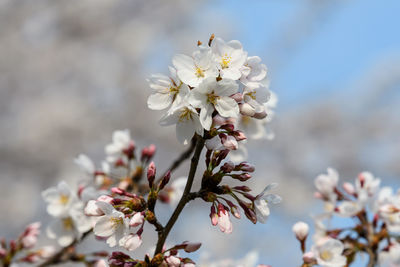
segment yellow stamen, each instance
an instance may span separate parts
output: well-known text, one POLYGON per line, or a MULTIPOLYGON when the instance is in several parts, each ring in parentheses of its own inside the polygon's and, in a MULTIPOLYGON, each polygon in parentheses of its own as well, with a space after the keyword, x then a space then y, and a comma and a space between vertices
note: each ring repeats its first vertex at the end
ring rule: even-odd
POLYGON ((213 104, 214 105, 215 105, 217 100, 220 97, 216 95, 215 94, 213 90, 211 93, 207 94, 207 100, 208 102, 213 104))
POLYGON ((205 77, 204 71, 200 68, 198 67, 197 66, 195 74, 198 78, 203 77, 205 77))
POLYGON ((185 107, 181 112, 179 116, 179 122, 183 122, 185 121, 192 120, 192 112, 189 108, 185 107))
POLYGON ((59 200, 59 201, 62 205, 66 205, 69 201, 69 196, 62 194, 61 193, 59 200))
POLYGON ((117 226, 123 224, 123 218, 119 217, 115 218, 117 217, 111 217, 110 220, 112 224, 113 229, 114 228, 115 228, 119 227, 117 226))
POLYGON ((231 57, 227 55, 227 53, 225 53, 225 54, 221 59, 221 65, 223 69, 228 68, 230 63, 232 59, 231 57))
POLYGON ((321 252, 320 255, 321 259, 324 259, 322 260, 327 261, 331 260, 333 256, 331 252, 327 250, 325 250, 321 252))
POLYGON ((256 100, 256 92, 254 91, 250 92, 249 92, 245 95, 247 95, 253 99, 256 100))
POLYGON ((73 228, 73 222, 71 218, 69 217, 67 218, 62 219, 62 221, 64 229, 68 230, 72 230, 73 228))

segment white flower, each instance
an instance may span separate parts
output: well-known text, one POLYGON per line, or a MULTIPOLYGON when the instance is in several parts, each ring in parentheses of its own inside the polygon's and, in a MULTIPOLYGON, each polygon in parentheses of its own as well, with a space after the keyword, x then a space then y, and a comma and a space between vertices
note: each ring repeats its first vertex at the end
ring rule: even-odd
POLYGON ((266 221, 270 213, 270 210, 268 206, 269 203, 276 204, 280 203, 282 199, 280 196, 273 194, 265 194, 269 191, 277 187, 279 185, 275 183, 273 183, 269 185, 256 197, 256 199, 254 202, 257 219, 260 223, 266 223, 266 221))
POLYGON ((320 243, 312 247, 312 251, 316 259, 318 264, 323 267, 342 267, 346 265, 346 257, 342 255, 344 248, 343 243, 335 239, 329 238, 320 243))
POLYGON ((137 249, 142 243, 142 241, 141 237, 137 234, 129 234, 122 237, 122 239, 120 241, 120 245, 129 251, 133 251, 137 249))
POLYGON ((393 194, 393 189, 389 187, 383 187, 380 191, 377 199, 375 203, 375 208, 383 221, 385 222, 387 226, 389 231, 394 232, 400 232, 400 192, 397 192, 397 194, 393 194))
POLYGON ((242 75, 240 79, 240 80, 246 87, 254 89, 262 86, 264 85, 260 82, 265 78, 267 73, 267 69, 266 65, 262 64, 261 65, 261 61, 260 57, 256 56, 250 56, 252 57, 248 57, 241 70, 242 71, 242 75))
POLYGON ((380 266, 385 267, 399 267, 400 265, 400 244, 397 242, 392 240, 390 245, 388 251, 383 251, 385 250, 380 251, 379 255, 378 256, 380 266))
POLYGON ((74 159, 74 162, 84 171, 90 176, 94 175, 95 171, 95 166, 93 162, 88 156, 84 154, 80 154, 77 158, 74 159))
POLYGON ((67 216, 71 207, 75 204, 78 200, 75 194, 71 190, 69 186, 62 180, 56 187, 52 187, 42 192, 42 197, 48 204, 47 208, 47 212, 51 215, 55 217, 60 217, 67 216))
POLYGON ((235 150, 230 151, 229 155, 229 159, 235 163, 239 163, 246 160, 248 157, 248 151, 245 145, 246 144, 246 140, 242 140, 242 141, 238 143, 238 148, 235 150))
POLYGON ((123 246, 125 240, 126 239, 122 240, 129 228, 129 220, 125 217, 123 213, 118 211, 110 204, 106 202, 99 201, 95 204, 97 204, 99 208, 103 211, 104 215, 99 218, 96 223, 93 230, 96 236, 104 237, 108 237, 107 242, 108 246, 113 247, 117 245, 123 246))
POLYGON ((127 130, 120 130, 114 131, 112 138, 112 143, 107 145, 105 148, 105 152, 107 155, 107 161, 113 163, 115 162, 123 156, 124 151, 125 151, 133 147, 133 142, 131 139, 129 130, 125 129, 127 130))
POLYGON ((318 176, 315 180, 315 185, 318 191, 321 195, 325 201, 334 202, 336 201, 337 197, 336 192, 335 194, 335 189, 337 186, 339 178, 337 171, 331 168, 327 168, 327 174, 322 174, 318 176))
POLYGON ((367 172, 362 172, 356 180, 355 184, 358 201, 363 205, 365 205, 369 200, 375 196, 376 192, 378 192, 380 184, 380 180, 379 178, 375 178, 371 173, 367 172))
POLYGON ((271 95, 269 90, 265 87, 259 87, 254 89, 246 88, 244 89, 243 94, 243 98, 244 102, 250 105, 253 110, 254 114, 259 113, 266 112, 266 107, 265 109, 264 103, 267 103, 269 100, 271 95))
POLYGON ((307 223, 300 221, 293 225, 292 230, 295 234, 297 239, 301 241, 306 239, 307 236, 309 231, 309 227, 307 223))
POLYGON ((192 87, 196 87, 205 79, 209 77, 214 77, 214 78, 218 76, 218 70, 212 53, 210 49, 205 47, 201 47, 193 53, 191 57, 181 54, 175 55, 172 61, 174 66, 177 71, 177 76, 185 83, 192 87))
POLYGON ((220 76, 223 78, 227 78, 235 80, 238 80, 242 75, 241 69, 246 61, 247 57, 247 52, 244 51, 240 42, 236 40, 231 40, 233 41, 226 42, 220 38, 215 38, 211 44, 211 48, 215 56, 216 61, 217 61, 220 72, 220 76))
POLYGON ((48 237, 52 239, 57 239, 58 245, 65 247, 70 245, 76 239, 80 239, 82 234, 90 230, 92 226, 91 220, 83 214, 82 209, 83 208, 82 203, 79 203, 69 210, 68 216, 55 219, 55 220, 50 223, 46 230, 48 237))
POLYGON ((363 205, 361 205, 361 203, 357 201, 350 201, 344 200, 346 201, 342 201, 337 207, 336 211, 338 215, 345 217, 350 217, 354 216, 358 213, 363 209, 363 205))
POLYGON ((186 145, 189 143, 195 133, 202 136, 203 134, 203 128, 200 122, 198 113, 195 108, 190 105, 187 101, 183 101, 181 104, 171 110, 160 119, 160 125, 165 126, 176 124, 176 134, 178 141, 186 145))
POLYGON ((179 103, 184 96, 189 93, 189 89, 187 85, 182 83, 176 76, 176 70, 171 67, 169 68, 171 75, 171 77, 161 74, 156 74, 152 75, 148 82, 150 83, 150 87, 154 90, 152 95, 150 95, 147 101, 148 107, 154 110, 161 110, 165 109, 169 107, 174 103, 175 104, 179 103))
POLYGON ((239 113, 239 108, 237 102, 229 96, 235 94, 238 90, 238 86, 236 82, 232 80, 228 79, 223 79, 217 82, 215 78, 207 78, 196 88, 192 90, 189 96, 189 100, 190 104, 197 108, 201 108, 200 115, 200 121, 202 125, 206 130, 210 130, 212 122, 212 114, 215 108, 221 116, 226 117, 232 117, 236 118, 239 113))

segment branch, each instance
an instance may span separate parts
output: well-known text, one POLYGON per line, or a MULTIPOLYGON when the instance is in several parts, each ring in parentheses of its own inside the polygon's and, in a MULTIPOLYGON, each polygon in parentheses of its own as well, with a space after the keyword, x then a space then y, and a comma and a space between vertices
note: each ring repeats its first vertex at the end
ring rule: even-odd
POLYGON ((165 176, 168 171, 172 172, 171 173, 181 165, 185 160, 189 159, 189 158, 195 149, 196 145, 196 138, 192 138, 191 143, 187 150, 186 150, 176 159, 174 161, 168 169, 163 174, 159 179, 160 180, 165 176))
POLYGON ((40 267, 45 267, 53 264, 58 264, 69 261, 75 253, 73 249, 73 247, 88 236, 92 231, 92 229, 83 234, 81 238, 82 239, 75 239, 73 243, 70 245, 66 247, 64 247, 58 252, 48 259, 39 265, 37 266, 40 267))
POLYGON ((200 136, 196 135, 196 138, 193 143, 195 146, 195 151, 193 156, 191 160, 191 164, 189 172, 188 179, 181 198, 178 204, 166 225, 164 229, 160 232, 156 248, 154 255, 155 255, 161 252, 164 244, 168 235, 186 204, 193 198, 190 193, 193 183, 200 156, 202 150, 204 146, 204 139, 200 136))

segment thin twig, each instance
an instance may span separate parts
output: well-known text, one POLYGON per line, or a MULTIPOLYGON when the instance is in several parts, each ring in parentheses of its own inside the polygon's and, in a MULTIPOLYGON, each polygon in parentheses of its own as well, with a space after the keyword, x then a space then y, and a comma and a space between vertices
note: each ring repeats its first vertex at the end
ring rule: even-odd
POLYGON ((189 158, 193 152, 196 146, 196 138, 191 139, 191 143, 187 150, 186 150, 176 159, 175 159, 171 165, 163 174, 159 179, 160 180, 166 175, 168 171, 172 172, 180 166, 185 160, 189 159, 189 158))
POLYGON ((202 150, 204 146, 204 139, 200 136, 196 135, 195 146, 195 151, 193 156, 191 160, 191 164, 189 172, 188 179, 181 198, 178 204, 166 225, 163 230, 159 234, 159 236, 155 252, 154 256, 155 255, 161 252, 164 244, 168 235, 186 204, 193 198, 190 193, 199 161, 200 155, 202 150))
POLYGON ((73 243, 70 245, 66 247, 64 247, 58 252, 48 259, 39 265, 37 266, 40 267, 45 267, 51 265, 63 263, 69 261, 72 257, 74 253, 71 254, 71 249, 80 242, 88 236, 92 231, 92 229, 83 234, 81 238, 82 239, 75 239, 73 243))

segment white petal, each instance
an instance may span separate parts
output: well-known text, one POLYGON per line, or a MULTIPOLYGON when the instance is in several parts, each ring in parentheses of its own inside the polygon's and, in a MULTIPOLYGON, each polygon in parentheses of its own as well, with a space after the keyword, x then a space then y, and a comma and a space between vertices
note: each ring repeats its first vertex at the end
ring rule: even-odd
POLYGON ((176 133, 178 141, 186 145, 192 138, 195 132, 195 126, 193 121, 191 120, 185 120, 187 121, 178 122, 176 125, 176 133))
POLYGON ((105 237, 112 235, 115 231, 115 230, 113 227, 114 224, 113 223, 110 216, 103 216, 99 218, 96 223, 93 230, 96 236, 105 237))
POLYGON ((153 110, 162 110, 167 108, 171 105, 172 101, 172 95, 167 93, 154 93, 148 97, 147 103, 149 108, 153 110))
POLYGON ((212 123, 212 114, 214 110, 215 109, 211 106, 213 105, 209 105, 205 108, 202 108, 200 112, 200 120, 201 124, 205 130, 210 130, 212 123))
POLYGON ((226 117, 230 117, 237 118, 239 114, 239 108, 237 102, 233 99, 229 97, 220 97, 217 101, 215 105, 215 108, 221 116, 226 117))

